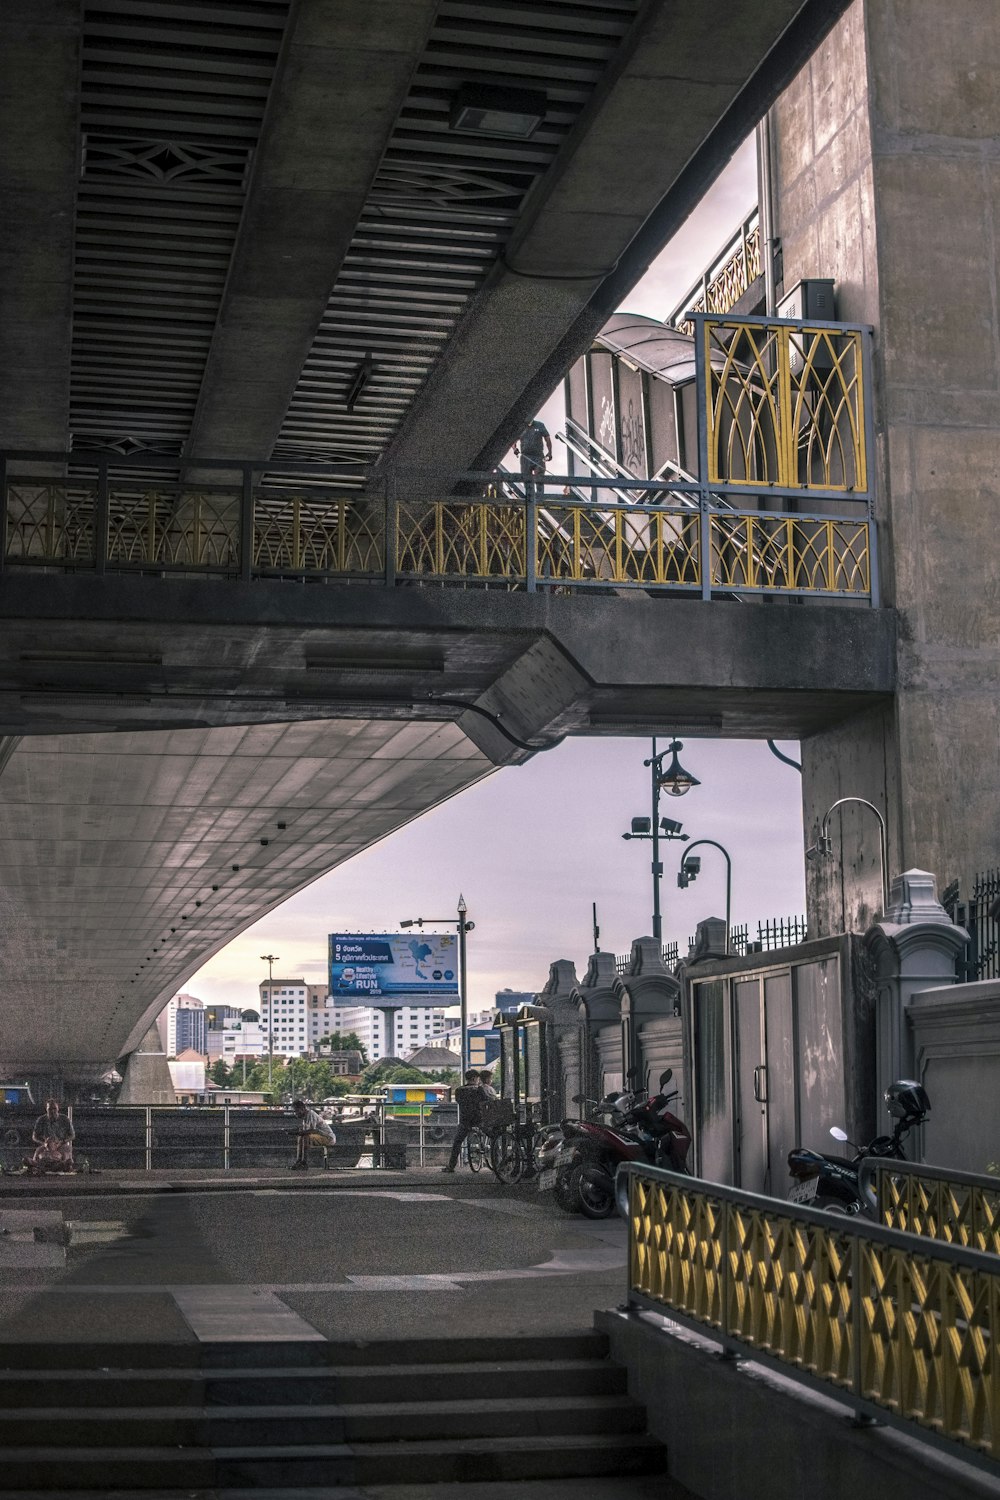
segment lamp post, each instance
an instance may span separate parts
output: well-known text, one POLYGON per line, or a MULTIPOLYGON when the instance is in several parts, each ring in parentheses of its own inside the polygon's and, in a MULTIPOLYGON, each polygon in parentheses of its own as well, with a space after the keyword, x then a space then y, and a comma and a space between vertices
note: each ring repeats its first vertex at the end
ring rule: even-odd
POLYGON ((677 878, 678 886, 683 889, 695 880, 700 871, 701 863, 700 859, 692 857, 692 851, 697 847, 704 845, 716 848, 725 857, 727 870, 726 883, 725 951, 727 957, 730 953, 731 904, 732 863, 729 853, 721 844, 714 840, 706 838, 702 838, 693 842, 683 855, 677 878))
POLYGON ((882 911, 883 916, 888 908, 887 870, 888 864, 886 823, 883 815, 875 805, 863 798, 855 796, 845 796, 834 802, 823 817, 818 843, 805 850, 806 858, 811 859, 830 857, 833 853, 832 842, 829 831, 829 821, 833 812, 845 803, 857 803, 867 808, 874 813, 879 825, 879 841, 882 911))
POLYGON ((468 1063, 467 1026, 467 971, 466 938, 467 933, 475 928, 475 923, 467 918, 468 907, 464 900, 464 895, 460 894, 457 907, 457 918, 429 919, 422 918, 402 920, 399 925, 402 929, 416 926, 422 929, 426 922, 432 925, 453 925, 457 928, 459 943, 459 976, 461 1071, 463 1078, 468 1063))
POLYGON ((642 762, 651 771, 651 818, 638 817, 631 819, 631 831, 622 835, 624 840, 649 838, 652 842, 653 911, 652 918, 652 937, 662 946, 662 925, 660 895, 660 878, 664 872, 659 853, 660 838, 686 840, 689 836, 681 832, 681 824, 675 820, 659 817, 659 797, 661 789, 673 796, 680 796, 701 783, 681 767, 678 760, 678 753, 684 746, 679 740, 672 740, 664 751, 656 752, 656 737, 652 737, 652 757, 642 762), (666 772, 662 767, 663 758, 669 754, 672 758, 666 772))
POLYGON ((268 986, 268 1089, 272 1088, 273 1054, 273 1043, 274 1039, 273 1022, 273 963, 278 961, 278 955, 269 954, 260 956, 262 961, 267 962, 269 971, 268 986))

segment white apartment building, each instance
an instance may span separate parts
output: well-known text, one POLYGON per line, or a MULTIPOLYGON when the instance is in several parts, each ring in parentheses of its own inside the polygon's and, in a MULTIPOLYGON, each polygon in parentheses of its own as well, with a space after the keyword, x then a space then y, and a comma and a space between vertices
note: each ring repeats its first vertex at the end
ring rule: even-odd
POLYGON ((309 985, 301 978, 276 978, 270 983, 266 980, 260 983, 260 1026, 265 1054, 268 1049, 268 1032, 273 1031, 273 1051, 276 1056, 288 1057, 304 1055, 325 1035, 336 1030, 345 1029, 340 1018, 345 1012, 344 1008, 331 1004, 328 985, 309 985))
POLYGON ((207 1054, 210 1064, 222 1059, 230 1066, 239 1058, 260 1058, 267 1055, 266 1033, 260 1023, 244 1021, 233 1027, 216 1029, 210 1029, 206 1032, 207 1054))
POLYGON ((344 1033, 354 1032, 365 1047, 370 1062, 386 1056, 404 1057, 418 1047, 437 1041, 453 1023, 442 1006, 416 1005, 401 1006, 393 1012, 394 1036, 386 1038, 383 1012, 371 1006, 344 1007, 336 1029, 344 1033))

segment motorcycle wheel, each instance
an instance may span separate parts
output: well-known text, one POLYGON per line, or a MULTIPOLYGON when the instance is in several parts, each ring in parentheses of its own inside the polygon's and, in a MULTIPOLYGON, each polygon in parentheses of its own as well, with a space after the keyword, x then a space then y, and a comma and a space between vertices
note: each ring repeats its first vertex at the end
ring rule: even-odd
POLYGON ((853 1212, 844 1201, 836 1198, 817 1196, 808 1206, 847 1217, 855 1216, 858 1211, 853 1212))
POLYGON ((605 1219, 615 1214, 615 1199, 613 1189, 606 1189, 600 1184, 588 1178, 586 1168, 581 1167, 574 1170, 571 1178, 582 1213, 590 1219, 605 1219))
POLYGON ((572 1180, 573 1175, 572 1171, 561 1171, 557 1175, 553 1189, 553 1195, 555 1203, 562 1211, 572 1214, 577 1214, 581 1211, 578 1191, 574 1187, 572 1180))

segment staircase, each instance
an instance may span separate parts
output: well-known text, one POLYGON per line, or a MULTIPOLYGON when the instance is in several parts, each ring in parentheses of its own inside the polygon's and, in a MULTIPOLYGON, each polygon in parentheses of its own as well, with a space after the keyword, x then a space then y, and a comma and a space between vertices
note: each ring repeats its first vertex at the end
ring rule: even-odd
POLYGON ((565 1336, 390 1341, 350 1344, 318 1342, 179 1345, 8 1345, 0 1357, 0 1495, 122 1491, 145 1494, 281 1488, 283 1494, 344 1486, 515 1481, 662 1473, 666 1450, 645 1433, 645 1410, 627 1395, 625 1370, 608 1362, 605 1338, 597 1333, 565 1336))

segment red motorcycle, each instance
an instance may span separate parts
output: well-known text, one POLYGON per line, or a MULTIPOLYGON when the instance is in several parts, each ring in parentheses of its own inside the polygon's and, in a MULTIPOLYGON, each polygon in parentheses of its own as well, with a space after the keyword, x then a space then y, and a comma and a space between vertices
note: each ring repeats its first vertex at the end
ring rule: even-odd
POLYGON ((687 1157, 691 1142, 690 1130, 668 1107, 680 1091, 663 1092, 673 1075, 668 1068, 660 1077, 658 1094, 636 1102, 633 1097, 612 1125, 593 1121, 563 1122, 564 1145, 556 1169, 564 1174, 567 1197, 575 1208, 593 1220, 610 1217, 616 1209, 615 1174, 623 1161, 640 1161, 687 1173, 687 1157))

